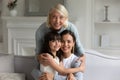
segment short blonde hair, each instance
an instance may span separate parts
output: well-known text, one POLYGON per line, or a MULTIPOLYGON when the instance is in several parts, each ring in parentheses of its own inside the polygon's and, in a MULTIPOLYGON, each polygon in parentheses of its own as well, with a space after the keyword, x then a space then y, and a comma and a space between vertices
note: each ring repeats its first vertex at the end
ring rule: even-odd
POLYGON ((50 9, 47 19, 47 23, 48 27, 51 27, 50 21, 50 17, 54 10, 55 11, 56 11, 65 17, 66 17, 66 20, 63 26, 63 27, 67 27, 68 25, 68 12, 66 8, 61 4, 58 4, 56 5, 50 9))

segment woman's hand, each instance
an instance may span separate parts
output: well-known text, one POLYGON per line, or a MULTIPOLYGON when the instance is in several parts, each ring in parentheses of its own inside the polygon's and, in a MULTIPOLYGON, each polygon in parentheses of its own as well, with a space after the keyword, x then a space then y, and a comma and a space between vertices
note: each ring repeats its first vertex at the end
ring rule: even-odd
POLYGON ((42 74, 39 78, 39 80, 53 80, 54 79, 54 75, 51 73, 46 72, 42 74))
POLYGON ((49 65, 53 59, 53 58, 50 54, 46 53, 41 53, 43 54, 39 54, 38 57, 39 62, 45 66, 49 65))
POLYGON ((75 78, 73 74, 71 73, 69 73, 67 77, 67 80, 75 80, 75 78))
POLYGON ((78 60, 76 60, 81 62, 80 67, 80 71, 83 72, 85 71, 85 55, 83 54, 84 55, 80 56, 78 60))

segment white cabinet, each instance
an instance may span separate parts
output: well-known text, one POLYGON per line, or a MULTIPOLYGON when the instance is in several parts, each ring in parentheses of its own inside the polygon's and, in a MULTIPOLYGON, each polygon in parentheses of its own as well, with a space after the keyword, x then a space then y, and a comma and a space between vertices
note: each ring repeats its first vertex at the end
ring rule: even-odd
POLYGON ((120 6, 120 0, 93 0, 92 11, 93 13, 91 14, 95 17, 93 17, 93 23, 92 21, 93 25, 93 48, 100 52, 112 55, 118 55, 120 52, 120 8, 119 10, 120 6), (107 6, 107 8, 104 7, 107 6))
POLYGON ((1 10, 1 5, 2 1, 0 0, 0 51, 2 54, 3 50, 3 36, 2 29, 2 25, 1 14, 2 8, 1 10))
POLYGON ((35 32, 38 27, 46 20, 46 17, 2 17, 4 25, 3 24, 4 28, 3 40, 4 44, 3 42, 4 47, 2 48, 4 48, 4 52, 7 53, 16 55, 29 56, 34 56, 35 54, 35 32))

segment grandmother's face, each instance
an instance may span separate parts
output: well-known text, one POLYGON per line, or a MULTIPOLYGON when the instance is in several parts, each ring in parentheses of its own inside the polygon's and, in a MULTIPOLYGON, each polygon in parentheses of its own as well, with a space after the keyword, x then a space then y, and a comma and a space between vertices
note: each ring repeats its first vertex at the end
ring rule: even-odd
POLYGON ((54 30, 58 30, 61 29, 61 28, 64 24, 67 18, 63 16, 63 15, 56 11, 53 11, 50 16, 50 20, 49 18, 51 26, 54 30))

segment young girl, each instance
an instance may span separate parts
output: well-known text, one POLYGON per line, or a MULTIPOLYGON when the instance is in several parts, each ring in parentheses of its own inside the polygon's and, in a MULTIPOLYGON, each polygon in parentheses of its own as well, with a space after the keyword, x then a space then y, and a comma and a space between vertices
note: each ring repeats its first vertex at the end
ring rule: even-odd
MULTIPOLYGON (((60 50, 61 44, 61 36, 56 32, 48 32, 45 36, 44 41, 45 41, 43 45, 42 52, 45 53, 49 53, 53 58, 55 62, 55 63, 59 64, 59 60, 57 56, 56 56, 58 52, 59 48, 60 50)), ((54 69, 49 66, 45 66, 41 64, 40 65, 40 71, 43 72, 49 72, 55 74, 56 72, 54 69)))

